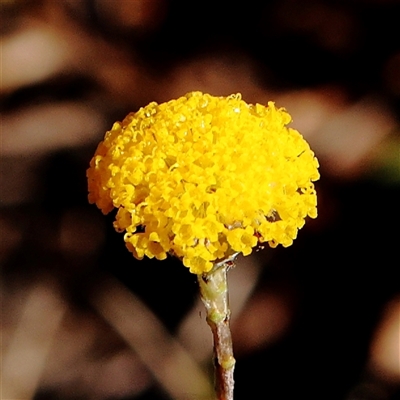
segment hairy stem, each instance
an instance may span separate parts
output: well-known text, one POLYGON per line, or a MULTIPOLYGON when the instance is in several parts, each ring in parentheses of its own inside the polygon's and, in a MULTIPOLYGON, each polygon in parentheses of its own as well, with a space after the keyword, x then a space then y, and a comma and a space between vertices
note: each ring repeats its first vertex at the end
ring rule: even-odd
POLYGON ((206 309, 207 315, 207 321, 212 331, 214 342, 214 356, 217 400, 233 400, 234 381, 233 376, 235 361, 233 354, 231 333, 229 325, 230 313, 228 298, 227 271, 233 264, 231 260, 226 262, 216 265, 209 273, 198 275, 201 297, 206 309))

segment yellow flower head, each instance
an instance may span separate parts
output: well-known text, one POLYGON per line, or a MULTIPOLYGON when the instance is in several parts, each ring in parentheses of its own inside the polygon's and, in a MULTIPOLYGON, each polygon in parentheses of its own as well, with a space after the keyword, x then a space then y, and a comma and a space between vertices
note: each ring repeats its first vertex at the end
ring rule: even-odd
POLYGON ((317 200, 313 182, 319 178, 318 162, 306 141, 296 130, 286 127, 292 117, 283 109, 277 109, 272 101, 266 107, 260 104, 252 105, 245 103, 239 94, 226 97, 216 97, 198 92, 192 92, 178 99, 160 104, 154 102, 129 115, 121 122, 115 123, 98 147, 87 172, 89 187, 89 201, 96 204, 106 214, 114 208, 118 209, 114 226, 119 231, 125 231, 124 239, 130 251, 140 260, 145 256, 165 259, 169 253, 179 257, 192 273, 199 274, 208 272, 214 264, 237 253, 250 254, 259 243, 268 242, 272 248, 280 244, 286 247, 292 244, 307 215, 315 219, 317 200))

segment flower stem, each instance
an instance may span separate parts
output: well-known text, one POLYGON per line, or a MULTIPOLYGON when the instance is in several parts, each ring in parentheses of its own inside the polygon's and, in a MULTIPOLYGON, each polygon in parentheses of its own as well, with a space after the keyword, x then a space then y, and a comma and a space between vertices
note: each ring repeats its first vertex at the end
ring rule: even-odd
POLYGON ((235 361, 233 354, 231 333, 229 325, 230 313, 228 298, 227 271, 233 264, 231 260, 226 262, 218 264, 209 272, 198 276, 198 280, 200 288, 201 297, 206 309, 207 315, 207 321, 212 331, 214 342, 215 381, 217 397, 218 400, 233 400, 234 381, 233 376, 235 361))

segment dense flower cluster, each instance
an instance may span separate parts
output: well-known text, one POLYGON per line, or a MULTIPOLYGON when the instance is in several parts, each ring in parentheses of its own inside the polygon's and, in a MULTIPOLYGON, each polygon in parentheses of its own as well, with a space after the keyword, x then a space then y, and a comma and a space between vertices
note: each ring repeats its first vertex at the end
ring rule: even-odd
POLYGON ((216 97, 198 92, 192 92, 183 97, 162 104, 152 103, 129 115, 121 122, 115 123, 98 147, 87 173, 89 185, 89 201, 96 204, 105 214, 118 207, 114 226, 119 231, 125 231, 124 238, 128 248, 139 260, 145 256, 163 259, 172 254, 182 259, 191 272, 198 274, 210 271, 214 263, 237 253, 250 254, 259 243, 267 242, 273 247, 279 244, 290 246, 307 215, 315 219, 317 200, 313 182, 319 178, 318 163, 308 144, 296 130, 285 127, 292 119, 284 109, 277 109, 271 101, 267 107, 259 104, 250 105, 243 101, 239 94, 226 97, 216 97))

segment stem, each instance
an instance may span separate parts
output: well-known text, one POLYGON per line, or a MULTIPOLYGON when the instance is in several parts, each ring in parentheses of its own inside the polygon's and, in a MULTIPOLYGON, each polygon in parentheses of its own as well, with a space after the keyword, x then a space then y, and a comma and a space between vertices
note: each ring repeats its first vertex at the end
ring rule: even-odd
POLYGON ((206 309, 207 315, 207 321, 212 331, 214 342, 214 354, 216 389, 218 400, 233 400, 234 381, 233 376, 235 361, 233 354, 231 333, 229 325, 230 315, 228 300, 227 271, 233 264, 231 260, 216 265, 209 273, 198 275, 201 297, 206 309))

